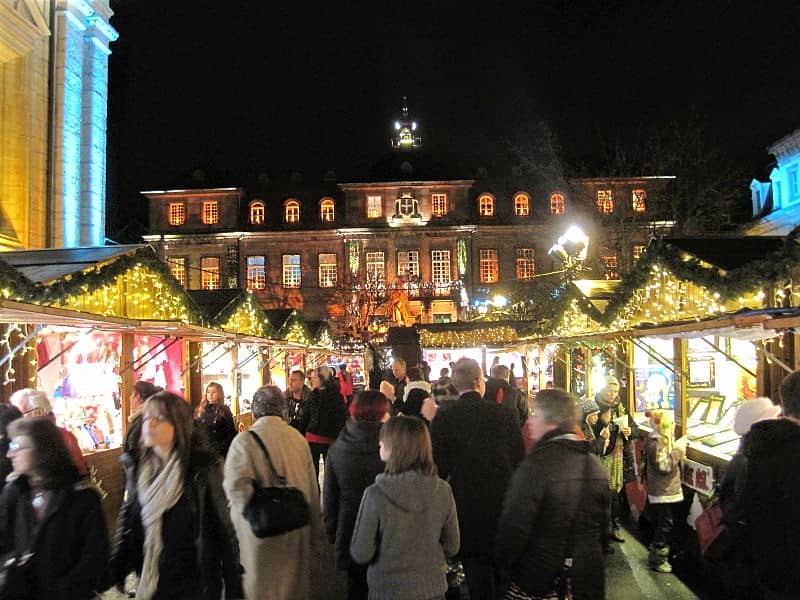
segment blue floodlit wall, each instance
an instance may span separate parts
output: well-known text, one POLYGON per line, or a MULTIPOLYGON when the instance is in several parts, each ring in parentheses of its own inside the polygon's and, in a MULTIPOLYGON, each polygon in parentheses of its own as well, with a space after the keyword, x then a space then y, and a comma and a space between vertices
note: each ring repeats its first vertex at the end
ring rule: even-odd
POLYGON ((117 38, 117 33, 108 23, 110 12, 107 0, 92 2, 68 2, 56 17, 56 90, 61 89, 61 97, 55 97, 55 171, 53 214, 53 245, 66 247, 103 245, 105 240, 107 95, 109 43, 117 38))

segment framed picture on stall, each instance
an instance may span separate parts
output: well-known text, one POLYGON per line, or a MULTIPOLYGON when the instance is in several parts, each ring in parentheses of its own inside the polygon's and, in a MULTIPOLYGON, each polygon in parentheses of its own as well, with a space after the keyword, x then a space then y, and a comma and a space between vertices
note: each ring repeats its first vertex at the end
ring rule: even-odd
POLYGON ((715 386, 715 363, 712 357, 689 359, 688 364, 688 386, 691 388, 710 388, 715 386))

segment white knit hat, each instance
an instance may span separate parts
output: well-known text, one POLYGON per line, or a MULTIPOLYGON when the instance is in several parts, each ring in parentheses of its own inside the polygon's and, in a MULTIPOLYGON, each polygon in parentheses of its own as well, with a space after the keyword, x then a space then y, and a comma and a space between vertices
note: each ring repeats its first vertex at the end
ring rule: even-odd
POLYGON ((734 431, 740 435, 744 435, 749 432, 752 425, 760 420, 773 419, 779 416, 781 412, 781 407, 773 404, 769 398, 761 397, 743 403, 738 409, 734 421, 734 431))

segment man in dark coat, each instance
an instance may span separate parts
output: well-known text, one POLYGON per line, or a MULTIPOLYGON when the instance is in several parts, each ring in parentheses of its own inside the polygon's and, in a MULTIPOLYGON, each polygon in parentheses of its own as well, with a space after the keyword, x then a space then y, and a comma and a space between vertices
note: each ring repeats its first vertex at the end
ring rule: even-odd
POLYGON ((499 364, 491 368, 490 376, 486 382, 486 390, 484 395, 484 399, 490 402, 504 405, 515 411, 517 415, 520 428, 524 425, 530 414, 528 400, 524 392, 510 385, 509 381, 510 375, 509 369, 504 365, 499 364))
POLYGON ((431 431, 434 459, 441 477, 449 481, 455 498, 461 534, 461 556, 471 600, 494 600, 497 587, 493 556, 493 543, 504 494, 514 471, 523 458, 524 450, 522 437, 515 413, 504 406, 483 401, 485 386, 480 366, 472 359, 462 358, 454 366, 452 380, 460 396, 434 418, 431 431))
POLYGON ((603 599, 605 593, 603 548, 606 544, 606 519, 609 494, 606 475, 589 442, 580 440, 575 433, 578 424, 575 400, 563 390, 548 389, 540 391, 535 402, 531 425, 535 445, 514 475, 505 499, 498 525, 495 546, 497 564, 508 570, 513 588, 538 597, 554 591, 554 579, 561 571, 565 558, 574 558, 570 575, 572 593, 576 599, 603 599))
POLYGON ((745 450, 747 461, 747 476, 743 498, 746 527, 745 535, 755 560, 755 576, 764 591, 765 600, 800 598, 800 561, 797 556, 800 545, 800 479, 797 475, 797 467, 800 462, 800 371, 795 371, 784 379, 780 387, 780 396, 783 409, 783 418, 766 420, 754 423, 750 431, 749 447, 745 450))

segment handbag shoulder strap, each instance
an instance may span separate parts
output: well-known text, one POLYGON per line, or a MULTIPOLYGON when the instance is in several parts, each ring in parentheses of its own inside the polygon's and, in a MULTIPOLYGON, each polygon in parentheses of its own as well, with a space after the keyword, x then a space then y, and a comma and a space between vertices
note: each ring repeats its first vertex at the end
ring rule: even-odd
POLYGON ((250 434, 254 437, 257 443, 260 447, 264 453, 269 468, 273 477, 278 481, 279 485, 284 486, 286 485, 286 478, 278 473, 274 467, 272 462, 268 451, 265 445, 259 436, 252 430, 248 430, 250 434))
POLYGON ((589 468, 591 458, 589 453, 586 454, 585 467, 583 473, 583 480, 581 488, 581 494, 574 510, 572 517, 570 529, 565 549, 563 565, 565 570, 569 570, 572 566, 573 562, 573 557, 575 528, 578 512, 584 502, 588 485, 589 468))

